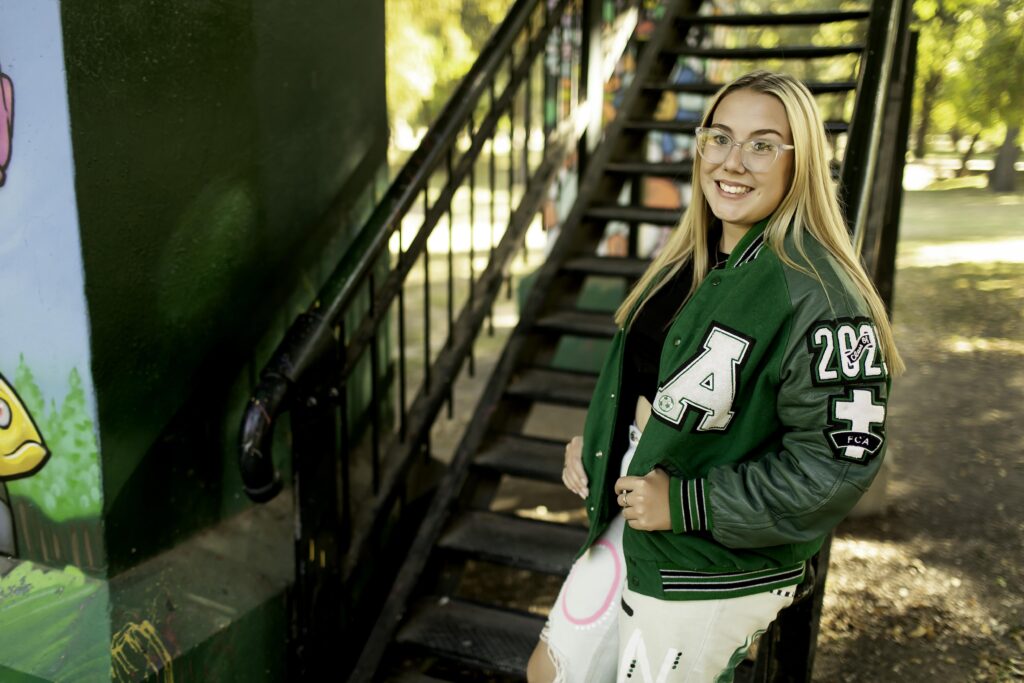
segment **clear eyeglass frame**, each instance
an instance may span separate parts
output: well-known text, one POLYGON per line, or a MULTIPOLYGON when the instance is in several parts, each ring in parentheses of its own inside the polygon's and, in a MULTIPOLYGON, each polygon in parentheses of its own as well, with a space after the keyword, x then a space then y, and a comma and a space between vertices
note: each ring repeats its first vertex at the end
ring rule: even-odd
POLYGON ((722 164, 731 153, 733 147, 740 147, 742 164, 749 171, 755 173, 765 172, 777 161, 783 151, 792 151, 795 146, 761 138, 754 138, 743 141, 734 141, 731 135, 720 129, 712 127, 696 127, 695 136, 697 151, 706 162, 713 164, 722 164), (709 151, 708 144, 710 137, 721 136, 727 139, 728 143, 712 146, 709 151), (771 147, 767 150, 760 150, 756 147, 757 143, 765 143, 771 147))

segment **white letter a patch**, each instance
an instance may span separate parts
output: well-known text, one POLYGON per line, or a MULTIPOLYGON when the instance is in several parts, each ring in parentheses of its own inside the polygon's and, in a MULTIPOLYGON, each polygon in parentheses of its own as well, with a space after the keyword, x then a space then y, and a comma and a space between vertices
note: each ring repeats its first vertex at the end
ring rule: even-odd
POLYGON ((738 381, 738 370, 745 361, 753 341, 736 332, 714 323, 704 337, 701 350, 681 367, 673 377, 658 390, 653 407, 654 413, 664 420, 675 425, 681 424, 688 410, 692 409, 703 413, 696 431, 723 430, 727 429, 734 414, 731 409, 736 393, 738 381))

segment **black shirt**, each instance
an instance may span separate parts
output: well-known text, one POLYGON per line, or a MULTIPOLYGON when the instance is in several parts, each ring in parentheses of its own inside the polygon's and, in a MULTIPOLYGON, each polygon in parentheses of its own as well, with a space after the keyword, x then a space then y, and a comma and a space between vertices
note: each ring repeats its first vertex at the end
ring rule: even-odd
MULTIPOLYGON (((660 355, 668 330, 687 296, 692 284, 692 261, 683 267, 655 293, 650 298, 637 314, 626 333, 620 390, 621 394, 613 442, 613 452, 620 456, 628 447, 628 427, 634 422, 636 404, 639 397, 644 395, 652 404, 657 390, 660 355)), ((717 230, 711 230, 709 236, 709 262, 714 270, 723 267, 729 255, 718 251, 719 238, 717 230)))

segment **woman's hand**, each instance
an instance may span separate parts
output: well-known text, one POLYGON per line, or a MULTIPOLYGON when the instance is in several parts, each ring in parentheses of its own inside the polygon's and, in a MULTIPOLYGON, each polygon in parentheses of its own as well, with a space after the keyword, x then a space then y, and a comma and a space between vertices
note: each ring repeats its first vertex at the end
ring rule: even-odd
POLYGON ((623 516, 631 528, 644 531, 659 531, 672 529, 669 507, 669 475, 660 469, 654 469, 643 477, 629 476, 621 477, 615 482, 614 489, 617 495, 616 501, 623 509, 623 516))
POLYGON ((581 436, 575 436, 566 444, 564 466, 562 473, 562 481, 568 489, 585 499, 588 494, 588 479, 582 464, 582 451, 583 441, 581 436))

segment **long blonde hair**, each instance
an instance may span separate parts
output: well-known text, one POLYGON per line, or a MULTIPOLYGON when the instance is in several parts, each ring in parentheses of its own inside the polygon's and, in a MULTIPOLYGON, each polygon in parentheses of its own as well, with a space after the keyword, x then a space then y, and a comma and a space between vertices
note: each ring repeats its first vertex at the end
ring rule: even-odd
MULTIPOLYGON (((774 96, 780 100, 786 111, 795 146, 793 176, 789 189, 772 215, 764 233, 767 244, 783 263, 806 272, 807 268, 794 262, 786 253, 782 243, 791 229, 797 251, 810 268, 815 269, 804 249, 802 240, 805 232, 822 245, 838 262, 866 301, 878 332, 880 348, 892 375, 901 374, 905 367, 896 347, 892 330, 885 307, 853 248, 831 177, 823 122, 813 96, 801 82, 786 74, 756 71, 739 78, 725 86, 714 95, 701 125, 709 126, 720 100, 730 93, 743 89, 774 96)), ((658 289, 691 260, 693 265, 691 295, 709 273, 707 233, 713 218, 699 181, 702 159, 696 154, 693 167, 691 201, 679 224, 663 248, 616 312, 615 319, 618 325, 624 326, 634 308, 639 309, 658 289), (666 276, 655 282, 659 273, 667 270, 666 276)))

